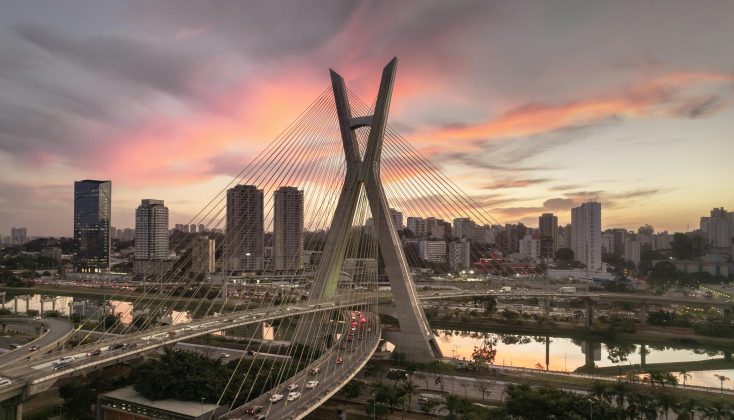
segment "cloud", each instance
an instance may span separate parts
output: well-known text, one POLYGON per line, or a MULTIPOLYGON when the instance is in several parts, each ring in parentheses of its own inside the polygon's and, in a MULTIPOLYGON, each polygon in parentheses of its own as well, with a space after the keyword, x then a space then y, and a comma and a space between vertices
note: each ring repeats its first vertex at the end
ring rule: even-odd
POLYGON ((194 93, 190 82, 198 63, 194 56, 164 50, 128 37, 105 35, 97 35, 85 38, 76 38, 51 28, 38 25, 26 24, 17 26, 16 32, 24 39, 53 55, 80 66, 89 71, 103 74, 114 79, 117 83, 124 81, 143 88, 164 92, 173 96, 189 96, 194 93))
POLYGON ((559 211, 568 210, 578 205, 578 202, 572 199, 564 198, 553 198, 545 201, 544 200, 543 207, 545 210, 554 211, 559 211))
POLYGON ((495 189, 518 188, 525 187, 538 184, 545 183, 551 181, 550 179, 500 179, 484 186, 481 188, 488 189, 495 189))
POLYGON ((728 104, 718 95, 712 95, 710 96, 700 97, 688 99, 680 106, 673 110, 673 115, 680 117, 684 117, 694 119, 712 116, 724 109, 728 104))

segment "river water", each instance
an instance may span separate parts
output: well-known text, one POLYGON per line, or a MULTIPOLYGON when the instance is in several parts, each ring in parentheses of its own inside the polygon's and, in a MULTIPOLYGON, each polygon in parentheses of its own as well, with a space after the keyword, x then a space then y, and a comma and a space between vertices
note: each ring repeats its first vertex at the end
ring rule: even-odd
MULTIPOLYGON (((633 365, 638 371, 646 370, 639 365, 648 366, 655 363, 685 362, 724 358, 724 353, 695 347, 673 348, 642 343, 628 344, 609 342, 593 343, 575 339, 551 336, 547 354, 548 370, 572 372, 590 362, 599 367, 623 365, 633 365)), ((439 346, 445 356, 470 361, 475 347, 481 347, 486 341, 493 342, 496 350, 495 365, 546 369, 546 336, 541 336, 487 333, 472 331, 442 330, 435 330, 439 346)), ((734 369, 689 371, 691 377, 686 380, 687 384, 720 388, 720 380, 713 375, 723 375, 734 380, 734 369)), ((724 388, 732 389, 732 381, 724 382, 724 388)))

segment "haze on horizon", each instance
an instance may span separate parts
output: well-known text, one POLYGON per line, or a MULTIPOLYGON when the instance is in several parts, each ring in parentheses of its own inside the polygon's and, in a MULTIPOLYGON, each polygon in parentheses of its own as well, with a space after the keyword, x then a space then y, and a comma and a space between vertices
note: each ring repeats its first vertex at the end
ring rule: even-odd
POLYGON ((522 222, 535 227, 540 212, 557 213, 560 223, 570 222, 570 208, 593 198, 603 203, 603 226, 635 228, 647 222, 659 230, 684 231, 714 207, 734 208, 734 190, 731 186, 734 124, 734 55, 730 54, 733 31, 734 2, 637 1, 421 2, 272 1, 257 3, 233 1, 8 1, 0 5, 0 235, 7 235, 11 226, 27 226, 29 235, 71 235, 74 180, 112 179, 112 225, 132 228, 135 208, 142 198, 164 199, 171 212, 171 224, 184 223, 329 85, 329 66, 344 75, 351 89, 369 104, 375 96, 381 68, 394 55, 401 59, 389 123, 502 222, 522 222))

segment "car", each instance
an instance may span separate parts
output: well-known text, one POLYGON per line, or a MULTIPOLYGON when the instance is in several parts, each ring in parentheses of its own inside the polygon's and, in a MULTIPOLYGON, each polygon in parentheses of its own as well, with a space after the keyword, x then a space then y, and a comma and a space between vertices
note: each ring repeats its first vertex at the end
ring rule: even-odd
POLYGON ((254 415, 260 413, 262 410, 262 406, 251 406, 244 409, 245 414, 254 415))
POLYGON ((38 316, 34 317, 34 320, 41 320, 42 318, 41 316, 38 316))
POLYGON ((109 346, 109 350, 112 351, 123 349, 125 348, 125 344, 121 343, 116 343, 109 346))
POLYGON ((101 354, 101 348, 100 350, 99 348, 87 353, 87 356, 94 357, 92 356, 97 356, 101 354))
POLYGON ((253 355, 255 354, 254 351, 250 350, 247 350, 246 353, 248 355, 253 355))
POLYGON ((290 391, 293 391, 297 389, 299 386, 298 384, 292 383, 286 388, 290 391))
POLYGON ((285 397, 281 394, 273 394, 269 399, 270 402, 277 402, 283 399, 285 397))
POLYGON ((313 375, 317 375, 320 371, 320 368, 318 367, 314 367, 309 370, 309 374, 313 375))
POLYGON ((301 393, 299 392, 290 392, 288 395, 287 400, 289 401, 293 401, 300 398, 301 397, 301 393))
POLYGON ((311 380, 306 383, 306 388, 311 389, 315 388, 319 383, 319 381, 315 380, 311 380))
POLYGON ((20 345, 22 344, 13 343, 9 345, 9 348, 12 350, 16 349, 22 346, 20 345))
POLYGON ((11 380, 10 380, 6 378, 0 378, 0 387, 3 387, 11 384, 12 383, 11 380))
POLYGON ((37 351, 41 348, 37 345, 34 345, 29 348, 29 352, 37 351))
POLYGON ((343 358, 339 357, 336 360, 336 364, 343 364, 344 360, 343 362, 343 358))
POLYGON ((229 358, 230 356, 230 354, 226 353, 221 353, 220 356, 222 358, 229 358))
POLYGON ((76 360, 73 356, 66 356, 59 359, 58 359, 52 363, 53 369, 57 370, 70 365, 71 364, 76 360))

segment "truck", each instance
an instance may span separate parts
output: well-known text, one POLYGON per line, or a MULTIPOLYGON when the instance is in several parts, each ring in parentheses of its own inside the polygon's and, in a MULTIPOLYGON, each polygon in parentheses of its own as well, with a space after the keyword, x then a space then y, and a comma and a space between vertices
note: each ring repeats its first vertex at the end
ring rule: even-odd
POLYGON ((560 293, 575 293, 576 291, 576 287, 572 286, 563 286, 565 287, 560 287, 559 290, 560 293))
POLYGON ((511 292, 512 288, 509 286, 504 286, 506 287, 502 287, 500 290, 501 293, 506 293, 511 292))

